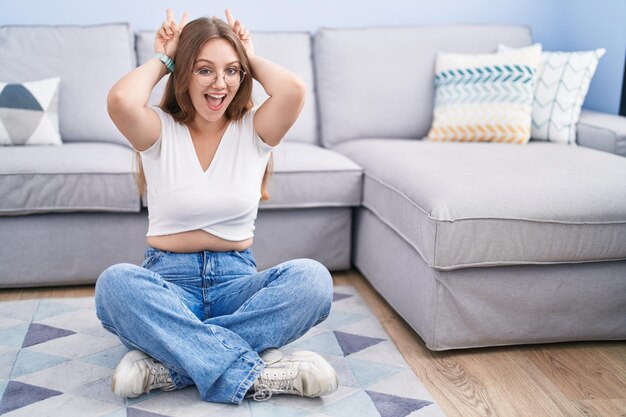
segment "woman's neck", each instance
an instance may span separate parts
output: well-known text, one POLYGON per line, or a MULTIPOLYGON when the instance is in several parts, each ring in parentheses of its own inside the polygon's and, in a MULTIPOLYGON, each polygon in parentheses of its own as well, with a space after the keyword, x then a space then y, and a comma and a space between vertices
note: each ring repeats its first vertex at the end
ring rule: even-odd
POLYGON ((211 136, 222 133, 230 121, 224 116, 216 121, 209 121, 196 114, 196 116, 189 124, 189 128, 194 132, 202 136, 211 136))

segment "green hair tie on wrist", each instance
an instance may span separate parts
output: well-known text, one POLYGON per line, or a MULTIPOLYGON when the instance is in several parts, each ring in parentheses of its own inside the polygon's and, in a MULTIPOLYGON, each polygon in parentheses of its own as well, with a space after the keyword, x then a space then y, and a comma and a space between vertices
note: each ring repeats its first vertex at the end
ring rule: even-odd
POLYGON ((168 56, 162 53, 156 53, 153 57, 153 58, 157 59, 162 62, 163 62, 169 72, 174 72, 175 68, 175 65, 172 59, 168 56))

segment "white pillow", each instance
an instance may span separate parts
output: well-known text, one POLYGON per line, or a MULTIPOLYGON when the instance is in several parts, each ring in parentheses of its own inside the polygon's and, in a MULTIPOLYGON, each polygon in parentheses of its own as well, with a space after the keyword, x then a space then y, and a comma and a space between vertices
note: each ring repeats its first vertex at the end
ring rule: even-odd
POLYGON ((17 83, 10 83, 0 82, 0 145, 61 145, 62 143, 59 131, 58 104, 58 98, 60 78, 56 77, 42 80, 17 83))
POLYGON ((481 141, 525 144, 530 139, 532 105, 535 86, 535 77, 541 54, 541 44, 536 44, 529 47, 513 50, 506 53, 474 54, 439 53, 437 57, 435 75, 435 101, 433 122, 427 138, 432 141, 481 141))
MULTIPOLYGON (((600 58, 605 54, 605 49, 601 48, 597 50, 573 52, 542 52, 535 91, 532 115, 532 139, 551 141, 576 145, 576 128, 580 115, 583 103, 600 58)), ((499 44, 498 50, 507 53, 514 49, 499 44)))

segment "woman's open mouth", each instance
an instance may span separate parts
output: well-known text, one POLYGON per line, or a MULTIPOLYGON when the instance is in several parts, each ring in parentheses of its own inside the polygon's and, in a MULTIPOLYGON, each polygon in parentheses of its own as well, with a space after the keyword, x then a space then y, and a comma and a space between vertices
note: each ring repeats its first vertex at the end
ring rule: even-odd
POLYGON ((223 104, 226 97, 226 94, 205 94, 205 99, 210 109, 214 111, 218 111, 221 109, 223 104))

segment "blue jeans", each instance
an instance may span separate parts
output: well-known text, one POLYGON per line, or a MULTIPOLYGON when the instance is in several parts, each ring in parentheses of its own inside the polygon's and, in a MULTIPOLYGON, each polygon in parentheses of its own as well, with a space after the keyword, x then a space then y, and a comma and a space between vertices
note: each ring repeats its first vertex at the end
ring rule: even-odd
POLYGON ((282 263, 272 268, 258 272, 251 250, 222 252, 175 253, 148 248, 142 267, 131 264, 118 264, 105 269, 96 282, 96 309, 98 317, 106 329, 117 335, 126 347, 143 351, 167 367, 177 388, 195 384, 203 401, 240 404, 265 365, 258 353, 270 348, 278 348, 298 338, 329 315, 332 299, 332 279, 327 269, 316 260, 298 259, 282 263))

